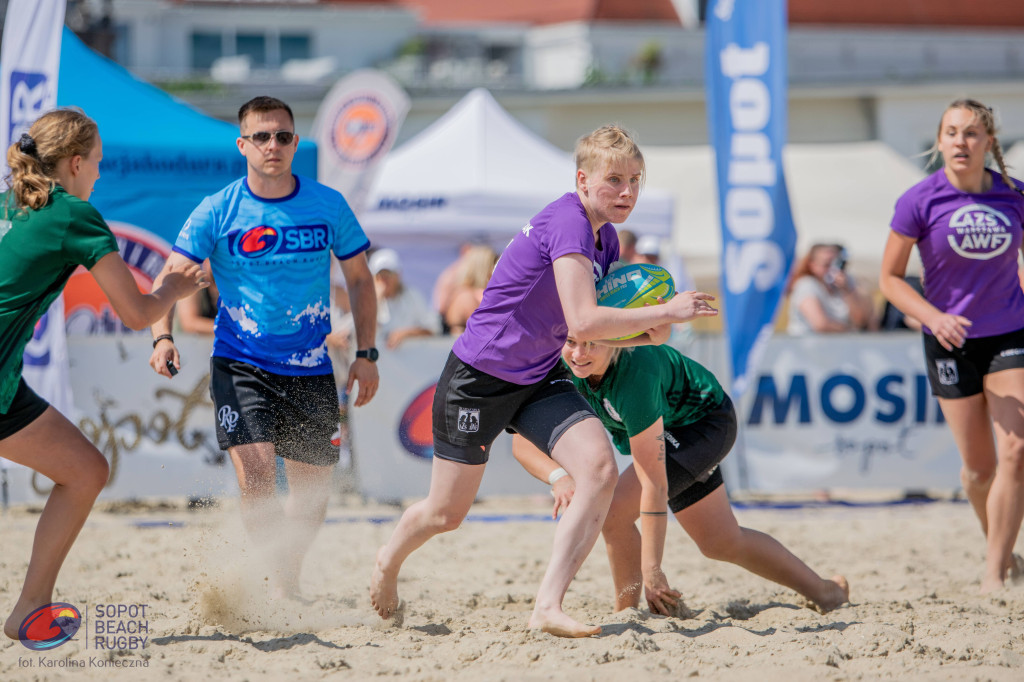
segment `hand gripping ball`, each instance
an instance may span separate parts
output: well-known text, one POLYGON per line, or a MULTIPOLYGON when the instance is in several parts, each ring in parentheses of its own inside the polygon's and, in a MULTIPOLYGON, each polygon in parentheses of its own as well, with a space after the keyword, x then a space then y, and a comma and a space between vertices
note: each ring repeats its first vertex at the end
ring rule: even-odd
MULTIPOLYGON (((625 265, 609 273, 597 283, 597 305, 619 308, 638 308, 647 304, 656 305, 659 298, 667 300, 673 297, 675 293, 674 282, 669 272, 664 268, 653 264, 640 263, 625 265)), ((624 337, 620 337, 616 340, 633 338, 643 333, 642 331, 624 337)))

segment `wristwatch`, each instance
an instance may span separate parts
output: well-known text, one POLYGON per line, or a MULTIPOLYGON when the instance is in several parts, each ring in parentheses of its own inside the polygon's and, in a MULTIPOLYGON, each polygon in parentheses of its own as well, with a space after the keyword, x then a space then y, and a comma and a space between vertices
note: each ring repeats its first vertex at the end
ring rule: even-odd
POLYGON ((371 362, 376 362, 379 357, 379 351, 374 347, 364 350, 357 350, 355 354, 355 358, 363 358, 367 359, 371 362))

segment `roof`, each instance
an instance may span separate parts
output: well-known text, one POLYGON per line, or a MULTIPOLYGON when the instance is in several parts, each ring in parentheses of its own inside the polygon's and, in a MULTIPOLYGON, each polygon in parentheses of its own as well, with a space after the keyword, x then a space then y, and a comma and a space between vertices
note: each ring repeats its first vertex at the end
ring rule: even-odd
POLYGON ((403 5, 421 12, 426 24, 463 23, 519 22, 529 24, 548 24, 575 21, 632 21, 681 23, 671 0, 516 0, 512 2, 482 2, 478 0, 399 0, 403 5))
POLYGON ((859 0, 853 2, 838 2, 834 0, 788 0, 789 23, 794 24, 806 24, 896 26, 930 26, 1007 28, 1024 26, 1024 4, 1018 0, 987 0, 976 2, 966 2, 962 0, 859 0))

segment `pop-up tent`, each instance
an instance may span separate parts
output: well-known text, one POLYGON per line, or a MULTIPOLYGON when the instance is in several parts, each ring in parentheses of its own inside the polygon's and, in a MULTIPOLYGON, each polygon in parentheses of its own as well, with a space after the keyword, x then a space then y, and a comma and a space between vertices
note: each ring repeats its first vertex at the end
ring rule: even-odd
MULTIPOLYGON (((455 258, 460 243, 472 239, 488 241, 500 251, 530 218, 563 193, 574 190, 575 167, 570 155, 536 136, 507 113, 484 88, 471 91, 444 115, 385 159, 360 220, 374 245, 395 247, 403 257, 404 279, 427 293, 442 268, 455 258)), ((672 197, 666 192, 645 190, 630 220, 622 225, 638 233, 669 237, 673 225, 672 197)))
MULTIPOLYGON (((66 27, 63 34, 57 102, 61 106, 77 106, 98 123, 104 151, 101 174, 91 201, 107 220, 131 224, 172 243, 187 217, 203 197, 245 174, 245 162, 235 146, 237 126, 209 117, 159 89, 136 78, 123 68, 88 48, 66 27)), ((316 146, 311 142, 301 141, 293 166, 297 174, 316 178, 316 146)))

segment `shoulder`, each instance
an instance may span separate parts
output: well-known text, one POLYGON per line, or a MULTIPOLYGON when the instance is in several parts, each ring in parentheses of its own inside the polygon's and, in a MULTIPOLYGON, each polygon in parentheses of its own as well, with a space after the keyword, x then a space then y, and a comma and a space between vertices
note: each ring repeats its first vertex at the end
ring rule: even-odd
POLYGON ((101 223, 105 226, 106 224, 98 210, 88 202, 63 191, 54 193, 53 197, 53 201, 55 205, 63 204, 68 212, 69 217, 76 222, 86 221, 94 223, 101 223))
POLYGON ((541 212, 537 214, 531 222, 536 227, 557 222, 561 228, 564 222, 579 222, 589 227, 589 222, 586 216, 586 212, 575 192, 568 192, 546 206, 541 212))
POLYGON ((948 183, 942 167, 913 185, 904 192, 898 199, 898 203, 917 203, 923 198, 943 189, 948 183))

